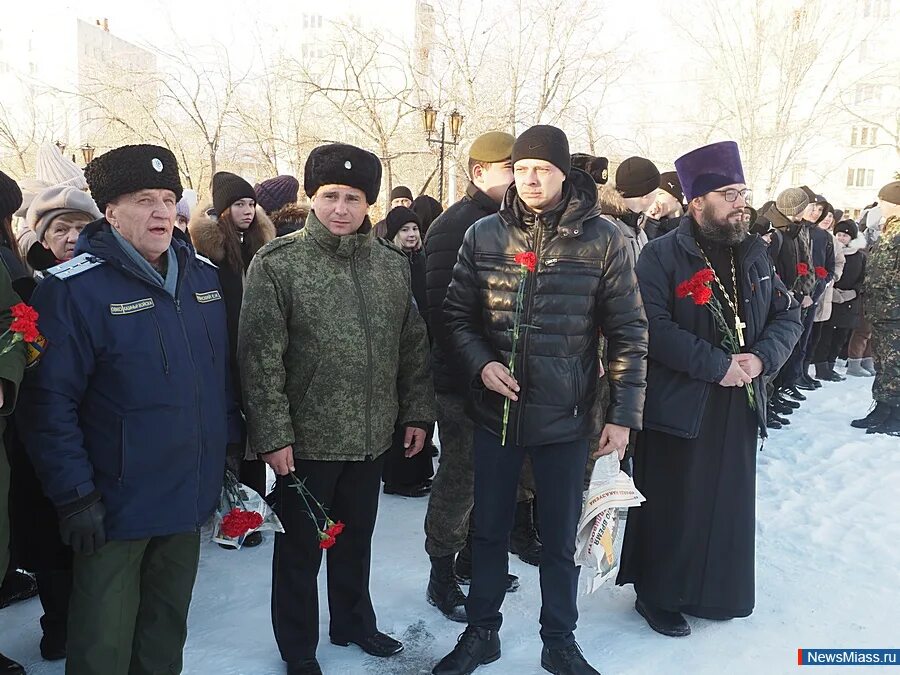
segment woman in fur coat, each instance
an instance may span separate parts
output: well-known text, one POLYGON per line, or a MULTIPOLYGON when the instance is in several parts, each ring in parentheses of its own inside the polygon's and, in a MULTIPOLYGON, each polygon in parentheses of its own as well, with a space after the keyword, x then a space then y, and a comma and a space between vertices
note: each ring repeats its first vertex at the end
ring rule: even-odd
MULTIPOLYGON (((193 214, 187 229, 197 253, 208 258, 218 266, 218 275, 225 304, 229 340, 232 378, 236 400, 241 401, 236 352, 238 328, 247 268, 256 252, 275 237, 274 225, 262 209, 257 207, 254 189, 248 182, 236 175, 226 172, 217 172, 213 178, 213 205, 199 208, 193 214)), ((265 497, 266 491, 266 464, 248 453, 245 447, 229 449, 229 460, 239 462, 238 476, 242 482, 265 497)), ((243 546, 256 546, 262 542, 261 534, 257 532, 247 537, 243 546)))

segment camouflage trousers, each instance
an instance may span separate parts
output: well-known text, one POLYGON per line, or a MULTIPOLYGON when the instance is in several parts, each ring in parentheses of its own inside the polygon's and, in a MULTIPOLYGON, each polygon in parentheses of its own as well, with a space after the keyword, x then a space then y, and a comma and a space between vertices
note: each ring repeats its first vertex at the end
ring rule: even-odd
POLYGON ((885 403, 892 406, 900 406, 900 322, 872 322, 872 341, 876 370, 876 374, 873 386, 873 397, 876 402, 885 403))
MULTIPOLYGON (((465 398, 455 394, 437 393, 436 401, 438 432, 441 448, 439 465, 434 478, 425 519, 426 551, 430 557, 444 557, 457 554, 465 545, 470 525, 470 518, 474 503, 473 437, 475 429, 474 424, 465 412, 465 398)), ((524 463, 520 477, 517 501, 528 501, 534 499, 534 480, 530 460, 524 463)))

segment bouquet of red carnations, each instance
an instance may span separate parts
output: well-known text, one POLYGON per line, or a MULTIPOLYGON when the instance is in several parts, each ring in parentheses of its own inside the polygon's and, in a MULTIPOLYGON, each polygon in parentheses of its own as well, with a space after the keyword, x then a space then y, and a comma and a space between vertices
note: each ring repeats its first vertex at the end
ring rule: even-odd
POLYGON ((241 548, 246 538, 250 533, 258 531, 270 531, 283 533, 284 529, 279 519, 261 495, 240 482, 230 469, 226 469, 219 506, 214 517, 213 542, 241 548))

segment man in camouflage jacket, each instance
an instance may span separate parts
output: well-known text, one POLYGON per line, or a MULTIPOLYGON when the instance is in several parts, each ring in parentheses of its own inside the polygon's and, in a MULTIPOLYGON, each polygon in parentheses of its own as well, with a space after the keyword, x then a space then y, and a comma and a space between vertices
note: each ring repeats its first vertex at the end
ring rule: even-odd
POLYGON ((866 418, 854 421, 853 426, 867 428, 868 433, 882 433, 900 436, 900 181, 895 181, 883 187, 879 193, 879 205, 885 218, 880 237, 867 257, 864 304, 865 317, 871 322, 876 371, 873 387, 873 396, 876 406, 866 418))
POLYGON ((371 236, 368 207, 377 200, 382 165, 374 155, 351 145, 333 144, 315 149, 306 163, 305 189, 313 205, 303 230, 263 246, 249 268, 239 330, 238 353, 250 445, 277 473, 276 509, 286 530, 275 540, 272 613, 275 636, 290 674, 321 673, 315 658, 319 627, 317 579, 322 548, 329 548, 327 559, 331 642, 344 646, 354 643, 370 654, 385 657, 401 651, 402 644, 378 631, 369 593, 371 540, 376 517, 384 453, 391 445, 395 422, 406 427, 407 457, 420 451, 433 418, 434 394, 428 363, 428 342, 425 325, 411 296, 409 263, 398 249, 371 236), (309 513, 303 498, 291 486, 299 478, 332 521, 346 524, 333 546, 319 546, 329 522, 311 499, 309 513))

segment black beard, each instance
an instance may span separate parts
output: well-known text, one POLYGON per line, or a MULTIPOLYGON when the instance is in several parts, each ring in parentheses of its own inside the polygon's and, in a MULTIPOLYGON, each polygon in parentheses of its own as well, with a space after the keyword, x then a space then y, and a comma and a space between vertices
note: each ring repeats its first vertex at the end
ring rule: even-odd
POLYGON ((749 224, 745 223, 742 216, 736 223, 727 219, 721 220, 715 220, 712 216, 712 206, 706 206, 701 212, 697 222, 700 234, 710 242, 727 246, 734 246, 740 243, 749 235, 749 224))

